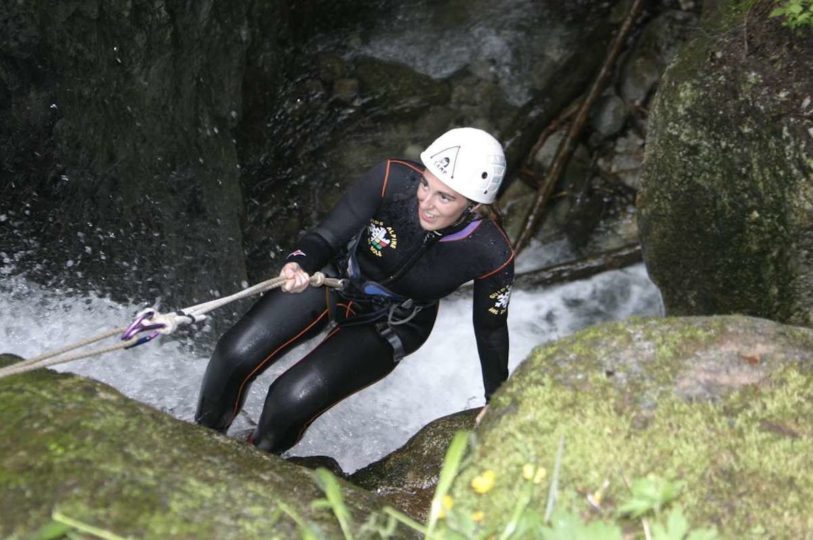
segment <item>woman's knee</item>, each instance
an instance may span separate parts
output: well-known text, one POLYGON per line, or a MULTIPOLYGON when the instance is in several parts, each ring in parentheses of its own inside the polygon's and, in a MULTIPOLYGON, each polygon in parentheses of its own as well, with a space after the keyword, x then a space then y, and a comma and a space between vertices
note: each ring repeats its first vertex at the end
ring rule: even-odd
POLYGON ((283 377, 278 379, 270 386, 265 402, 262 413, 253 437, 254 444, 260 449, 274 453, 281 453, 293 446, 298 441, 308 424, 322 409, 322 405, 316 401, 321 393, 319 382, 303 380, 286 382, 283 377))
POLYGON ((240 407, 245 397, 244 387, 256 376, 256 362, 241 336, 228 332, 218 342, 206 368, 201 385, 197 410, 195 418, 196 422, 219 431, 225 431, 231 423, 236 408, 240 407))
POLYGON ((245 333, 227 331, 221 338, 216 345, 210 360, 210 365, 214 364, 220 371, 231 371, 238 372, 252 369, 253 365, 257 363, 258 352, 256 346, 256 340, 245 333))

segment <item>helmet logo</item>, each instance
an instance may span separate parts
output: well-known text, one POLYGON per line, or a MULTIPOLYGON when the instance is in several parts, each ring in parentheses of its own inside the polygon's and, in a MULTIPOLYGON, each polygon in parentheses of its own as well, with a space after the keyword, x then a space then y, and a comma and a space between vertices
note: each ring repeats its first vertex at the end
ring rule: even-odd
POLYGON ((443 149, 431 156, 433 164, 442 174, 454 179, 454 170, 455 172, 457 158, 460 150, 460 146, 454 146, 443 149))

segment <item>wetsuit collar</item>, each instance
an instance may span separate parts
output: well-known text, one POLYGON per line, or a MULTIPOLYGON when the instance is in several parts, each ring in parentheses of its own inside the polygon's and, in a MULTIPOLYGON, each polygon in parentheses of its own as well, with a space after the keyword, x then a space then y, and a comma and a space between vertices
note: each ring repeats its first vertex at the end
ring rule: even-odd
POLYGON ((458 222, 450 226, 437 231, 442 237, 441 241, 447 240, 447 237, 454 237, 449 239, 458 239, 457 235, 466 236, 479 224, 480 218, 474 213, 467 210, 458 222))
POLYGON ((479 226, 482 220, 478 218, 470 221, 466 226, 462 228, 458 231, 450 234, 445 235, 438 241, 443 242, 448 242, 460 240, 465 238, 472 234, 479 226))

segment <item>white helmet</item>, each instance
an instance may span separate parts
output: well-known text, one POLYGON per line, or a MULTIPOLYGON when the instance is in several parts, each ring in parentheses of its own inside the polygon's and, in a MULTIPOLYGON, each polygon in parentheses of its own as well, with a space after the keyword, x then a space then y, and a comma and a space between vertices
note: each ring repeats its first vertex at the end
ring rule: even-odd
POLYGON ((478 203, 489 204, 493 202, 504 176, 506 166, 506 162, 502 146, 493 136, 480 129, 466 127, 449 130, 438 138, 420 154, 421 160, 427 169, 446 185, 467 198, 478 203))

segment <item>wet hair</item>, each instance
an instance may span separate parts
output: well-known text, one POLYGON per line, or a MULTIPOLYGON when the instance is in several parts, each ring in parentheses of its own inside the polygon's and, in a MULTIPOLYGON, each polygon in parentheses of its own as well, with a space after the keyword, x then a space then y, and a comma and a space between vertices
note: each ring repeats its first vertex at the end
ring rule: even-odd
POLYGON ((490 219, 501 225, 503 219, 502 214, 496 204, 480 204, 474 203, 475 205, 471 211, 481 218, 490 219))

